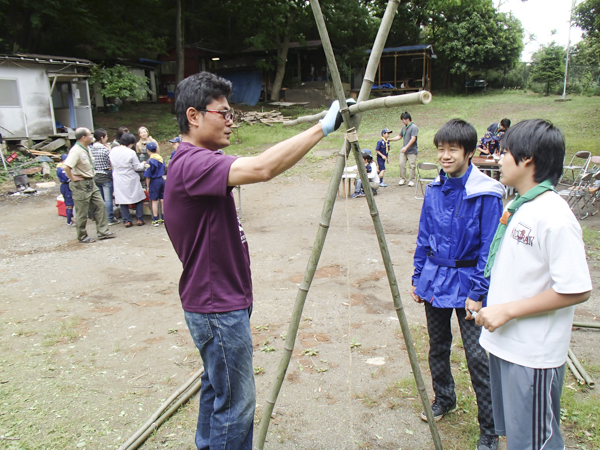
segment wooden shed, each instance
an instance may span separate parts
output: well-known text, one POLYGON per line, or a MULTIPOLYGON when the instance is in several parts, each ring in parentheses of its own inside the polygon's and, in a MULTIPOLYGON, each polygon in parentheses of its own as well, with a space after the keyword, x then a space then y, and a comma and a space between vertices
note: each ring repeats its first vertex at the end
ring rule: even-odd
POLYGON ((93 130, 93 123, 88 83, 89 70, 95 64, 88 60, 72 58, 28 54, 14 54, 10 55, 0 55, 0 132, 5 140, 42 140, 52 136, 67 137, 67 133, 57 133, 57 122, 72 129, 83 126, 93 130))
POLYGON ((431 90, 432 66, 432 59, 437 58, 430 44, 384 48, 374 82, 373 93, 380 92, 393 93, 411 91, 431 90))

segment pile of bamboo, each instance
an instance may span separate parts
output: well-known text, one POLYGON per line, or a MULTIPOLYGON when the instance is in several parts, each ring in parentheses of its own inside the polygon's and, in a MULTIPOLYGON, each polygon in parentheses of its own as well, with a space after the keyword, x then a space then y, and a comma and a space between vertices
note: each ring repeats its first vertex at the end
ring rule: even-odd
POLYGON ((244 122, 252 125, 256 123, 260 124, 261 123, 271 127, 273 123, 282 123, 287 122, 290 118, 282 115, 280 111, 275 110, 266 112, 251 111, 243 112, 238 116, 236 111, 236 121, 244 122))

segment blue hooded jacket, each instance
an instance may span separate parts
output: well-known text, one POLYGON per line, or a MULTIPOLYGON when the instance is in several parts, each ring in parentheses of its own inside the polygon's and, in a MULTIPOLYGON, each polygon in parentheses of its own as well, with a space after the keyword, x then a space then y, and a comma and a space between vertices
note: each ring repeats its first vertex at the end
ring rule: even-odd
POLYGON ((414 262, 415 271, 412 280, 416 295, 432 303, 432 306, 440 308, 464 308, 467 298, 486 304, 489 280, 484 277, 484 271, 490 246, 503 211, 502 199, 504 194, 504 188, 502 184, 482 173, 478 168, 471 164, 462 178, 448 178, 442 169, 436 180, 428 185, 421 213, 414 262))

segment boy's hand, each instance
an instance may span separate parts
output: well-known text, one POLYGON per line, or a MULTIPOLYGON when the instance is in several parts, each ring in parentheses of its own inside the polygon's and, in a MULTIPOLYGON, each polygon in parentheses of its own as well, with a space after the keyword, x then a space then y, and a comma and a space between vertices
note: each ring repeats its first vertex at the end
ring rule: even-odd
POLYGON ((480 309, 475 319, 477 325, 482 326, 486 329, 491 332, 508 322, 511 318, 505 305, 493 305, 480 309))
POLYGON ((412 286, 410 293, 410 294, 415 302, 419 303, 423 303, 424 301, 425 300, 415 294, 415 292, 416 286, 412 286))
POLYGON ((471 314, 469 310, 476 312, 480 311, 482 307, 482 302, 477 302, 468 298, 467 299, 465 304, 466 314, 466 320, 471 320, 475 319, 471 314))
POLYGON ((407 149, 405 148, 407 147, 403 147, 400 151, 401 153, 405 153, 407 149))

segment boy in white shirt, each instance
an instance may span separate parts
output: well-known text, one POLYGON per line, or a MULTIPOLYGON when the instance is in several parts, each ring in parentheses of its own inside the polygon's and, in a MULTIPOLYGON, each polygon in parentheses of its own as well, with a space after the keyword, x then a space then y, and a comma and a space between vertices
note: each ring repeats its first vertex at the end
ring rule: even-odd
MULTIPOLYGON (((519 195, 507 206, 491 246, 485 274, 491 276, 487 307, 480 309, 475 318, 477 325, 484 326, 479 342, 490 354, 490 374, 494 420, 497 434, 507 436, 508 449, 565 449, 560 430, 560 400, 575 305, 588 300, 592 286, 580 226, 568 205, 553 189, 561 174, 565 152, 565 142, 560 130, 544 120, 526 120, 507 130, 500 145, 506 151, 500 161, 501 183, 516 188, 519 195)), ((466 305, 467 311, 477 311, 481 306, 468 300, 466 305)))
MULTIPOLYGON (((371 150, 365 149, 362 151, 362 155, 373 196, 374 195, 377 195, 377 191, 380 186, 380 180, 377 171, 377 166, 373 160, 372 154, 371 150)), ((360 177, 357 177, 356 182, 356 186, 355 193, 351 195, 351 198, 364 197, 365 195, 364 191, 360 177)))

